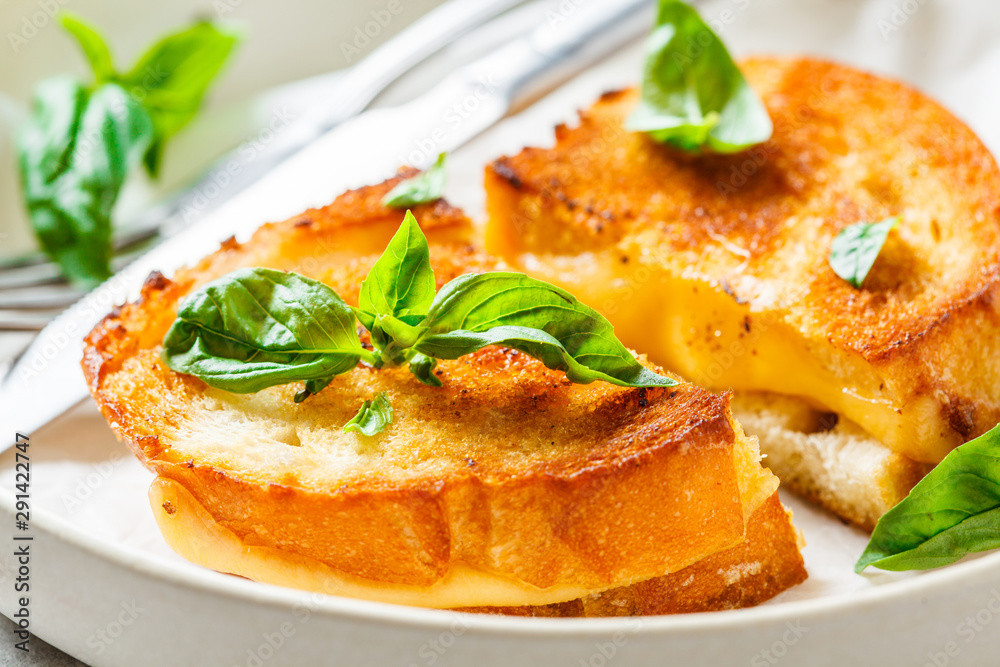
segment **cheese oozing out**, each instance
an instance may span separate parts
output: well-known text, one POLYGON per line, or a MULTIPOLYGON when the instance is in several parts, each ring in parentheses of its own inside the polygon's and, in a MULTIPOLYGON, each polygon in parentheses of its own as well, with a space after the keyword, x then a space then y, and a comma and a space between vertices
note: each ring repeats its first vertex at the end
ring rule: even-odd
POLYGON ((940 421, 939 406, 931 397, 919 398, 906 405, 896 405, 883 389, 882 380, 868 364, 820 347, 812 346, 775 315, 756 313, 727 294, 722 287, 708 277, 696 275, 677 277, 652 265, 638 268, 624 264, 613 250, 566 255, 525 253, 498 233, 488 237, 488 246, 519 270, 562 287, 609 317, 619 338, 630 348, 642 350, 650 359, 701 386, 718 389, 766 391, 803 398, 817 407, 846 416, 894 451, 917 461, 937 462, 956 445, 955 434, 928 427, 940 421))

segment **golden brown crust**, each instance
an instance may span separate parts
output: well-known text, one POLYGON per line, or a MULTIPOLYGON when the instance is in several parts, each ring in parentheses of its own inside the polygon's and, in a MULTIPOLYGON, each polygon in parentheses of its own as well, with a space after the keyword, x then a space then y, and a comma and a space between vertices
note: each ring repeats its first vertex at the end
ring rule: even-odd
MULTIPOLYGON (((660 263, 677 273, 704 277, 707 286, 723 290, 750 313, 770 313, 830 359, 836 356, 846 377, 860 364, 877 374, 872 401, 890 400, 901 409, 930 402, 939 412, 926 424, 928 443, 903 451, 916 460, 937 461, 951 448, 1000 422, 1000 376, 991 361, 1000 353, 994 334, 1000 327, 1000 176, 995 160, 974 133, 945 109, 906 85, 817 59, 761 57, 740 64, 749 82, 760 93, 775 125, 771 141, 737 155, 688 155, 623 129, 622 121, 637 100, 634 89, 608 94, 581 116, 579 127, 557 127, 555 149, 526 149, 516 156, 499 158, 486 171, 491 217, 487 248, 510 259, 518 252, 577 254, 585 250, 619 252, 622 262, 660 263), (903 223, 890 238, 861 291, 835 275, 826 260, 833 237, 846 225, 901 215, 903 223)), ((917 408, 906 419, 924 419, 917 408)))
POLYGON ((746 542, 708 557, 682 570, 625 587, 620 587, 564 603, 540 606, 463 608, 458 611, 537 617, 657 615, 711 611, 754 606, 805 580, 807 576, 788 513, 775 493, 753 513, 747 527, 746 542))
MULTIPOLYGON (((735 437, 726 395, 714 395, 686 383, 667 390, 626 389, 603 383, 577 385, 518 352, 494 347, 438 366, 443 388, 423 386, 404 368, 374 370, 361 365, 300 405, 290 400, 297 387, 289 384, 242 397, 213 390, 194 378, 169 371, 159 357, 159 343, 173 319, 179 299, 195 287, 243 265, 295 270, 326 282, 350 303, 356 303, 359 283, 403 217, 378 203, 394 181, 345 194, 330 206, 260 229, 248 243, 225 242, 218 252, 170 280, 154 275, 138 302, 124 306, 97 326, 86 340, 83 368, 95 400, 111 425, 161 481, 179 484, 215 521, 248 547, 275 548, 357 578, 424 587, 440 582, 456 564, 513 578, 542 589, 569 585, 601 590, 674 571, 744 540, 744 501, 735 448, 747 445, 735 437), (340 430, 363 399, 382 389, 391 393, 396 418, 385 434, 364 443, 340 430)), ((462 273, 494 269, 501 265, 468 245, 470 221, 443 201, 413 211, 432 242, 432 262, 439 285, 462 273)))

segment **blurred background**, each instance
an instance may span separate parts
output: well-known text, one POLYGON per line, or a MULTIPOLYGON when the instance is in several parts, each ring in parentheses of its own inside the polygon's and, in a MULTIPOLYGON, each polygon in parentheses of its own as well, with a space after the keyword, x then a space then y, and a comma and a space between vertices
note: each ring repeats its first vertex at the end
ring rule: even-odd
MULTIPOLYGON (((125 69, 155 40, 200 18, 223 21, 241 30, 244 39, 210 89, 202 112, 167 144, 161 177, 153 183, 140 169, 134 170, 115 207, 114 222, 122 223, 202 173, 223 152, 257 136, 265 127, 280 127, 299 114, 323 83, 336 81, 338 71, 356 64, 382 43, 439 4, 443 0, 286 0, 280 3, 257 0, 175 0, 171 2, 124 2, 120 0, 0 0, 0 221, 0 260, 30 251, 36 246, 21 202, 12 143, 13 129, 28 112, 33 86, 56 74, 71 74, 90 82, 90 69, 75 42, 53 17, 61 10, 71 11, 98 27, 108 40, 117 66, 125 69)), ((1000 87, 992 84, 992 72, 1000 70, 1000 43, 995 13, 983 0, 702 0, 695 3, 706 18, 723 28, 734 52, 815 52, 911 81, 944 102, 972 126, 995 151, 1000 147, 1000 124, 987 117, 1000 103, 1000 87), (851 47, 858 35, 866 35, 871 48, 861 51, 851 47), (814 17, 811 31, 798 30, 805 15, 814 17), (997 47, 984 58, 983 45, 992 41, 997 47), (969 20, 980 13, 984 21, 969 20)), ((560 0, 528 1, 426 61, 421 75, 404 77, 375 100, 375 106, 402 102, 418 94, 429 79, 426 71, 446 72, 523 29, 526 23, 545 21, 546 12, 559 10, 560 0)), ((562 0, 562 4, 580 4, 581 0, 562 0)))
POLYGON ((116 64, 125 69, 157 38, 201 18, 225 21, 241 30, 245 38, 210 91, 204 111, 167 146, 161 179, 154 184, 139 176, 141 183, 131 183, 120 199, 120 217, 127 218, 130 211, 187 180, 219 154, 249 138, 269 121, 278 122, 300 110, 294 91, 273 88, 349 67, 442 0, 361 0, 326 2, 319 0, 285 0, 280 3, 257 0, 173 0, 169 2, 125 2, 110 0, 0 0, 0 173, 0 255, 20 254, 35 246, 22 204, 15 175, 11 130, 28 111, 33 87, 45 77, 69 73, 88 81, 93 77, 77 45, 52 16, 62 9, 79 15, 100 29, 109 42, 116 64))

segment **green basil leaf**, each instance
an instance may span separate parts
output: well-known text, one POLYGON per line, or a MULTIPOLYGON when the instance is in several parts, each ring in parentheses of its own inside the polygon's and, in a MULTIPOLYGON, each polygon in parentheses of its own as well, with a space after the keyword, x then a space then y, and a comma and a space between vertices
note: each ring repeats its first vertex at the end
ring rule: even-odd
POLYGON ((411 212, 407 211, 402 223, 383 253, 373 266, 362 284, 359 296, 359 310, 372 317, 372 325, 378 316, 392 316, 398 318, 415 316, 419 319, 426 315, 428 309, 434 298, 436 285, 429 258, 429 247, 425 237, 411 212))
POLYGON ((856 223, 841 230, 833 240, 828 262, 835 273, 856 288, 860 289, 886 241, 890 231, 898 225, 899 217, 892 217, 877 223, 856 223))
POLYGON ((20 129, 17 139, 22 190, 31 222, 44 251, 59 264, 65 275, 77 284, 92 286, 110 276, 110 241, 112 208, 127 174, 146 149, 152 136, 152 123, 143 108, 117 84, 105 83, 89 94, 83 86, 69 78, 56 78, 44 82, 38 86, 31 116, 20 129))
POLYGON ((209 22, 200 22, 188 28, 169 35, 160 40, 141 56, 132 69, 119 77, 122 85, 142 103, 152 117, 156 132, 154 141, 145 157, 145 164, 150 174, 155 176, 158 172, 164 142, 190 121, 199 109, 206 91, 221 69, 239 41, 238 35, 209 22))
POLYGON ((404 208, 438 200, 443 196, 446 179, 445 163, 446 159, 446 153, 441 153, 434 164, 427 170, 396 185, 383 199, 383 205, 394 208, 404 208))
POLYGON ((163 355, 168 367, 175 371, 194 375, 211 386, 236 393, 252 393, 271 386, 297 381, 315 381, 307 390, 319 390, 329 378, 352 370, 360 360, 371 355, 361 347, 353 312, 331 288, 319 282, 295 273, 286 273, 270 269, 254 268, 237 270, 207 284, 187 297, 163 343, 163 355))
POLYGON ((595 310, 581 303, 565 290, 518 273, 495 272, 463 275, 445 285, 436 296, 425 321, 429 332, 413 347, 423 354, 441 359, 454 359, 492 344, 508 345, 538 359, 551 369, 565 371, 570 381, 588 383, 598 379, 622 386, 637 387, 674 386, 675 380, 648 370, 616 338, 611 324, 595 310))
POLYGON ((408 366, 411 373, 421 382, 427 385, 440 388, 443 384, 434 372, 438 361, 421 353, 416 353, 410 358, 408 366))
POLYGON ((424 331, 416 326, 424 317, 434 297, 436 284, 429 258, 429 248, 425 237, 411 212, 407 211, 399 228, 362 283, 359 296, 359 306, 356 310, 359 319, 370 332, 372 342, 383 358, 397 364, 405 362, 404 348, 409 348, 424 331))
POLYGON ((629 130, 649 133, 656 141, 672 144, 684 150, 694 151, 706 148, 721 153, 734 153, 768 140, 772 134, 773 126, 763 103, 749 86, 720 39, 692 7, 679 0, 660 0, 656 26, 648 38, 640 102, 625 124, 629 130))
POLYGON ((1000 547, 1000 425, 985 434, 955 449, 909 492, 908 496, 879 520, 868 545, 855 567, 859 573, 870 565, 881 569, 894 571, 931 569, 952 563, 969 554, 1000 547))
POLYGON ((77 41, 88 60, 94 73, 96 84, 100 85, 114 79, 115 73, 112 56, 109 48, 104 40, 94 27, 84 21, 79 17, 68 12, 61 12, 58 19, 61 24, 77 41))
POLYGON ((358 412, 344 427, 344 432, 357 432, 370 437, 382 432, 391 424, 393 417, 393 409, 385 391, 377 393, 373 400, 365 400, 358 412))

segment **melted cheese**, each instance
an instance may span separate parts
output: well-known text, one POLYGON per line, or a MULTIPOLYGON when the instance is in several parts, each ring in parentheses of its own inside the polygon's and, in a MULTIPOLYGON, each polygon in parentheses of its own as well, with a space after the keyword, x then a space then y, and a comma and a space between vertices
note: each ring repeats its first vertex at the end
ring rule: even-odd
POLYGON ((456 564, 435 586, 424 587, 369 580, 337 571, 314 559, 270 547, 245 545, 234 533, 217 523, 199 502, 180 483, 160 477, 150 486, 149 497, 160 530, 170 547, 187 560, 214 570, 238 575, 253 580, 326 594, 412 606, 442 608, 474 606, 506 606, 539 605, 576 599, 591 592, 581 587, 559 586, 542 589, 511 577, 505 577, 456 564))
POLYGON ((673 277, 657 269, 624 264, 609 253, 583 253, 576 255, 537 255, 492 247, 519 269, 538 278, 561 286, 608 317, 623 343, 648 355, 651 360, 701 386, 716 389, 765 391, 802 397, 819 407, 848 417, 894 451, 918 461, 937 462, 957 444, 954 434, 935 428, 940 420, 938 405, 930 397, 897 406, 888 397, 881 380, 870 366, 828 347, 812 346, 776 316, 754 313, 747 304, 741 304, 703 276, 673 277))

